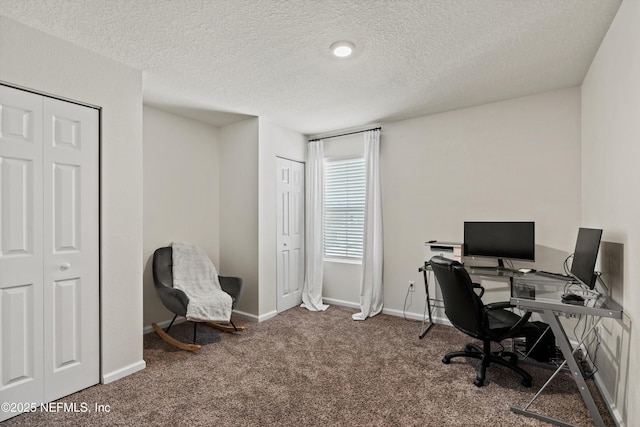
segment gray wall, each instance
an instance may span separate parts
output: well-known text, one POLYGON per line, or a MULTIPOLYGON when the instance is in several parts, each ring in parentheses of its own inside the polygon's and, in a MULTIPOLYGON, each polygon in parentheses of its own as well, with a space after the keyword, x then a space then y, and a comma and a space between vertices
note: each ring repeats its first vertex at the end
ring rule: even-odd
POLYGON ((215 265, 219 267, 219 173, 218 128, 146 106, 143 111, 144 127, 144 225, 143 229, 144 291, 144 326, 171 319, 173 315, 163 305, 157 295, 153 285, 152 266, 152 257, 155 249, 176 242, 188 242, 197 244, 205 250, 215 265))
POLYGON ((244 282, 243 295, 236 306, 236 310, 254 315, 259 313, 258 252, 258 188, 259 154, 258 147, 259 137, 258 118, 253 118, 222 127, 219 132, 220 172, 220 242, 219 246, 220 258, 219 273, 222 275, 242 277, 244 282))
POLYGON ((600 227, 604 229, 603 240, 608 241, 602 265, 604 279, 609 285, 612 295, 623 307, 625 315, 622 321, 606 320, 601 326, 600 333, 603 339, 599 354, 599 377, 625 424, 630 427, 640 424, 640 411, 638 407, 640 358, 640 331, 634 324, 640 321, 638 307, 640 303, 640 272, 638 268, 640 257, 640 196, 637 188, 640 178, 640 87, 640 1, 624 1, 600 47, 582 86, 582 225, 600 227))

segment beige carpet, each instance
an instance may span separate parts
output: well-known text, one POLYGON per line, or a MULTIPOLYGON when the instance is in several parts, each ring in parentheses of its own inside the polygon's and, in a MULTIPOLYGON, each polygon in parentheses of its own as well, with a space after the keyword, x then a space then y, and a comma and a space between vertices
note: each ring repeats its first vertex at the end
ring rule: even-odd
MULTIPOLYGON (((552 372, 541 368, 525 367, 534 376, 534 387, 521 387, 519 377, 501 366, 491 366, 487 371, 487 385, 481 388, 473 386, 477 361, 461 359, 445 366, 440 360, 445 352, 462 348, 469 338, 454 328, 436 325, 423 340, 418 339, 421 323, 381 314, 362 322, 351 321, 353 310, 332 305, 326 312, 314 313, 295 308, 259 324, 237 320, 249 329, 240 335, 222 334, 204 325, 199 325, 198 341, 204 345, 198 353, 191 353, 174 349, 152 333, 144 337, 146 369, 110 384, 95 386, 64 398, 60 402, 88 408, 86 413, 59 412, 23 414, 5 422, 6 426, 69 425, 141 426, 146 425, 236 426, 307 425, 350 426, 470 426, 536 426, 548 424, 512 413, 509 404, 524 406, 552 372), (94 412, 95 404, 109 406, 111 412, 94 412)), ((577 425, 588 426, 592 423, 575 385, 567 374, 560 374, 531 409, 562 418, 577 425)), ((173 326, 171 334, 188 342, 192 336, 192 323, 173 326)), ((597 398, 607 425, 614 425, 598 394, 597 398)))

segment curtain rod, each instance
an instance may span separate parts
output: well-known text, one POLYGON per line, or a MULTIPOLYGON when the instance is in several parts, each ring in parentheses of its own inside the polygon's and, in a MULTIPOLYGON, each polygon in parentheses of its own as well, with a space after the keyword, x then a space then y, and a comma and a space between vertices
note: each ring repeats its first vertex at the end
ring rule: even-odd
POLYGON ((367 129, 357 131, 349 132, 341 134, 333 135, 321 138, 318 138, 310 139, 309 142, 328 139, 332 138, 345 136, 354 134, 361 133, 373 130, 381 130, 381 127, 377 127, 373 128, 367 129))

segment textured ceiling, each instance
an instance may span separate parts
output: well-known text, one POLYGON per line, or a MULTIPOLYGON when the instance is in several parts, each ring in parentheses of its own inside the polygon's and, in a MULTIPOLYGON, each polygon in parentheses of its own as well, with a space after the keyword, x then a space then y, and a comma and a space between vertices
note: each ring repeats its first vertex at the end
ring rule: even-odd
POLYGON ((622 0, 236 0, 0 0, 0 14, 141 70, 145 103, 218 125, 228 123, 248 115, 260 116, 305 134, 315 134, 377 122, 408 118, 580 84, 622 0), (331 57, 328 46, 336 40, 349 40, 356 44, 355 54, 346 60, 331 57))

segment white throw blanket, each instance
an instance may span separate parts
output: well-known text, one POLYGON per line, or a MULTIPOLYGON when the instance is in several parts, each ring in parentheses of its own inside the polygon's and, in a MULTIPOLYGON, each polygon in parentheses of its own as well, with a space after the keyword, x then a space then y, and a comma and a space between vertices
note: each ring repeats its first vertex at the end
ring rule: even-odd
POLYGON ((189 298, 186 316, 188 320, 198 321, 228 322, 231 316, 232 306, 232 297, 222 290, 219 281, 217 271, 215 267, 204 250, 194 244, 184 243, 172 243, 173 281, 174 288, 182 290, 189 298))

